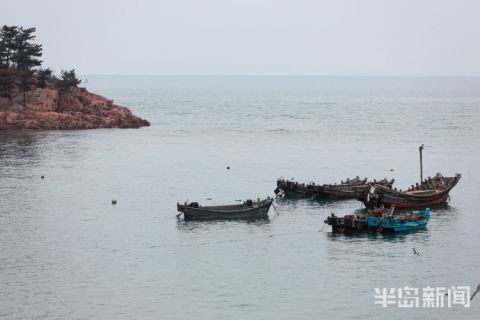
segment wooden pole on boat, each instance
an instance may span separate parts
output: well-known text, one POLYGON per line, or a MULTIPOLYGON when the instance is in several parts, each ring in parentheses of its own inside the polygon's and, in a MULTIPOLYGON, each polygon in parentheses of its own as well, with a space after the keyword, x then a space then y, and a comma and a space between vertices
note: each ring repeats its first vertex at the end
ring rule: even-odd
POLYGON ((424 149, 424 145, 423 144, 419 147, 420 159, 420 184, 422 183, 423 179, 423 167, 422 150, 424 149))

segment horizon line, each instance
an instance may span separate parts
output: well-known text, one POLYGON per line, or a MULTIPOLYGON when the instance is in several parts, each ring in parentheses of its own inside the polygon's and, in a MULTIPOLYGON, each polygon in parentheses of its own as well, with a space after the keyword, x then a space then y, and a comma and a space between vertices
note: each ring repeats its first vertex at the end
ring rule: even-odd
POLYGON ((332 75, 310 74, 297 74, 293 75, 285 74, 153 74, 131 73, 79 73, 79 75, 90 76, 152 76, 189 77, 321 77, 332 78, 341 77, 352 78, 359 77, 384 78, 388 77, 393 78, 479 78, 480 75, 332 75))

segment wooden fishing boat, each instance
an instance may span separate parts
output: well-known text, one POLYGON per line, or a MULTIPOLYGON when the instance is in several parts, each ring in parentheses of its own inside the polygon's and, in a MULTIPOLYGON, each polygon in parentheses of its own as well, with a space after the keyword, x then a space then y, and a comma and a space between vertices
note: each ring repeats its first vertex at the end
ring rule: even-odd
POLYGON ((457 174, 452 177, 445 177, 438 173, 434 178, 426 178, 421 184, 417 184, 406 191, 403 191, 380 185, 375 184, 366 189, 359 192, 357 199, 363 202, 368 209, 377 208, 381 206, 387 207, 406 208, 424 208, 444 203, 448 200, 450 190, 454 188, 461 178, 461 174, 457 174))
POLYGON ((367 230, 368 229, 367 222, 367 215, 356 215, 352 214, 341 217, 331 214, 324 222, 332 227, 332 232, 337 233, 354 233, 367 230))
POLYGON ((390 180, 385 179, 378 181, 374 180, 371 182, 367 182, 367 178, 361 180, 358 175, 355 179, 347 179, 339 184, 326 184, 320 185, 312 182, 308 184, 296 182, 292 180, 277 179, 277 187, 274 191, 277 196, 282 196, 288 198, 305 198, 328 199, 336 200, 349 199, 356 199, 358 194, 362 193, 364 190, 368 190, 370 185, 376 184, 388 187, 392 187, 394 180, 390 180))
POLYGON ((405 232, 418 230, 425 229, 430 219, 430 209, 426 208, 425 210, 421 211, 413 212, 400 215, 396 216, 391 215, 387 216, 368 216, 368 229, 374 229, 378 232, 405 232))
POLYGON ((313 183, 306 185, 305 183, 301 183, 291 180, 286 180, 281 178, 277 180, 277 187, 274 191, 275 194, 280 197, 293 198, 304 198, 309 197, 308 188, 315 184, 313 183))
POLYGON ((339 199, 337 200, 346 199, 356 199, 358 194, 364 192, 365 190, 369 190, 369 185, 374 184, 379 185, 391 188, 394 182, 394 179, 388 180, 385 178, 379 181, 374 180, 373 182, 368 183, 366 179, 358 182, 354 182, 350 184, 330 185, 324 185, 322 192, 318 193, 317 197, 323 197, 331 199, 339 199))
POLYGON ((200 206, 198 202, 184 203, 183 205, 177 202, 177 211, 184 214, 184 220, 216 220, 239 219, 251 219, 264 218, 268 217, 268 211, 274 200, 269 197, 267 199, 255 201, 248 200, 241 204, 213 206, 200 206))

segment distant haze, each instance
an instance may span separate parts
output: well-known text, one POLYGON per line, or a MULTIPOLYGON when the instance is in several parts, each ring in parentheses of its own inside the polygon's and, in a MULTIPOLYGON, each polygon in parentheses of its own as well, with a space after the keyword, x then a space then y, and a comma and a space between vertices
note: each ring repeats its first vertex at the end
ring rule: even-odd
POLYGON ((193 74, 305 75, 423 75, 480 76, 480 1, 456 0, 335 0, 329 1, 311 0, 159 0, 95 0, 74 1, 54 0, 6 0, 1 3, 0 24, 37 27, 37 40, 44 45, 44 66, 57 70, 74 67, 81 74, 193 74))

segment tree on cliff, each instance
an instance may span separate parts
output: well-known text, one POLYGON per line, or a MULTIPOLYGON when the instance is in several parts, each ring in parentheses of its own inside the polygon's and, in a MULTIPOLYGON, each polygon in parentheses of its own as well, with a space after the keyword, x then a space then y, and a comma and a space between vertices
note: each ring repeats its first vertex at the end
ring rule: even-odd
POLYGON ((20 83, 20 87, 23 93, 24 101, 24 105, 26 105, 26 92, 33 89, 34 82, 33 75, 34 73, 33 68, 40 66, 42 61, 39 59, 42 55, 42 46, 33 42, 36 36, 34 34, 37 28, 26 28, 28 29, 18 28, 19 31, 14 40, 15 51, 12 57, 12 59, 15 68, 19 71, 20 83))
POLYGON ((6 97, 10 98, 10 92, 13 88, 14 87, 15 75, 12 71, 8 69, 4 69, 0 68, 0 97, 6 97))
POLYGON ((10 26, 4 25, 0 30, 0 96, 6 97, 10 97, 15 88, 23 93, 23 102, 26 107, 27 99, 27 92, 38 87, 43 88, 47 87, 60 89, 62 92, 79 85, 81 81, 77 78, 74 69, 61 72, 61 79, 57 78, 50 69, 40 69, 42 62, 40 59, 42 55, 42 45, 35 43, 36 35, 35 37, 36 28, 26 28, 15 26, 10 26))
POLYGON ((15 45, 15 39, 18 35, 20 29, 16 26, 8 26, 4 25, 0 30, 0 68, 9 68, 12 61, 12 57, 15 51, 16 46, 15 45))
POLYGON ((13 88, 15 84, 16 74, 13 70, 10 69, 11 64, 12 56, 15 50, 15 38, 18 33, 18 27, 14 26, 8 26, 4 25, 0 30, 0 96, 5 97, 10 97, 10 92, 13 88))
POLYGON ((42 88, 46 88, 47 86, 47 82, 50 81, 55 80, 55 78, 53 75, 53 71, 49 68, 45 69, 42 69, 38 70, 36 74, 38 79, 38 87, 42 88))
POLYGON ((2 95, 9 96, 9 93, 16 83, 23 93, 24 106, 26 103, 26 92, 34 88, 35 81, 34 74, 34 68, 40 66, 42 61, 39 59, 42 55, 42 46, 38 44, 34 43, 36 28, 25 28, 14 26, 8 26, 4 25, 0 30, 0 69, 3 69, 0 73, 0 84, 2 84, 2 95))
POLYGON ((12 57, 12 60, 17 70, 30 70, 41 65, 42 61, 39 59, 42 55, 42 45, 37 44, 32 42, 37 38, 34 34, 36 32, 36 28, 26 28, 28 29, 19 28, 19 32, 14 39, 14 45, 15 51, 12 57))
POLYGON ((75 68, 71 70, 62 70, 61 75, 61 79, 57 82, 57 86, 61 88, 62 89, 67 89, 71 87, 79 85, 82 82, 76 76, 75 72, 75 68))
POLYGON ((36 28, 25 28, 14 26, 8 26, 4 25, 0 30, 0 68, 12 68, 18 70, 30 70, 41 65, 41 60, 39 59, 42 55, 42 46, 33 42, 36 37, 34 34, 36 32, 36 28))

